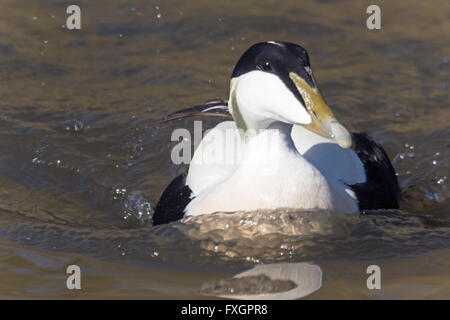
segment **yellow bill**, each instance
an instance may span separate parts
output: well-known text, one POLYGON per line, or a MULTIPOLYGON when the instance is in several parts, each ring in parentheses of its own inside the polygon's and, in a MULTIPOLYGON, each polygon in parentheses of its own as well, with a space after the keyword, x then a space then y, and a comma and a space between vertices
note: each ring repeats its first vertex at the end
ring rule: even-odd
POLYGON ((326 103, 317 87, 313 88, 306 83, 306 81, 294 72, 290 72, 289 76, 296 86, 302 96, 306 106, 306 108, 312 118, 312 122, 307 125, 302 125, 307 129, 324 137, 335 140, 342 148, 350 148, 352 145, 352 140, 350 132, 341 124, 337 120, 329 107, 326 103))

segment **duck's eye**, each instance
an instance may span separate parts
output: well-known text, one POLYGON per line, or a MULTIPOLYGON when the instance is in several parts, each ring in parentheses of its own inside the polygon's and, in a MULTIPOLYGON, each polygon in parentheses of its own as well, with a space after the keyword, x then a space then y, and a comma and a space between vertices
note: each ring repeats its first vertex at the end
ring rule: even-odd
POLYGON ((264 62, 259 65, 259 69, 261 69, 261 70, 269 72, 272 71, 272 68, 269 62, 264 62))

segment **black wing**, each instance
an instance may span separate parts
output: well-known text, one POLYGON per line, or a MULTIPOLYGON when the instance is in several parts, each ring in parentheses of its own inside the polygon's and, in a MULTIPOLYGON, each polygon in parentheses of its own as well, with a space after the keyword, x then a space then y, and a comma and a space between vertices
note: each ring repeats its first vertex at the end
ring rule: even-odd
POLYGON ((162 194, 160 200, 156 206, 155 211, 153 217, 153 225, 164 224, 181 219, 184 215, 184 210, 191 200, 192 191, 186 184, 186 174, 181 174, 173 180, 167 187, 162 194))
POLYGON ((352 133, 353 145, 353 149, 357 154, 364 165, 367 179, 365 183, 354 184, 350 186, 357 196, 360 210, 381 209, 395 209, 399 207, 398 202, 400 191, 396 174, 394 169, 384 149, 365 133, 352 133))

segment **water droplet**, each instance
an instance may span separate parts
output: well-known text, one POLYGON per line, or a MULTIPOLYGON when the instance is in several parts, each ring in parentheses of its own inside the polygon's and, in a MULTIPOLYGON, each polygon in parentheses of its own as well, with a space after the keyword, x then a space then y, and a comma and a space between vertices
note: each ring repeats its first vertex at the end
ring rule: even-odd
POLYGON ((438 193, 434 192, 428 192, 430 193, 426 193, 425 196, 430 200, 439 201, 440 197, 438 193))
POLYGON ((163 16, 162 15, 161 13, 158 13, 156 17, 159 19, 163 16))
POLYGON ((64 122, 64 124, 63 124, 66 131, 77 132, 81 131, 83 128, 83 123, 80 121, 75 119, 71 119, 64 122))
POLYGON ((437 165, 439 163, 435 160, 433 160, 432 163, 433 165, 437 165))
MULTIPOLYGON (((133 218, 142 224, 146 224, 151 221, 153 214, 153 209, 151 205, 142 192, 138 191, 132 191, 127 197, 123 204, 124 209, 124 213, 131 218, 133 218)), ((125 194, 126 190, 122 188, 121 193, 125 194)))

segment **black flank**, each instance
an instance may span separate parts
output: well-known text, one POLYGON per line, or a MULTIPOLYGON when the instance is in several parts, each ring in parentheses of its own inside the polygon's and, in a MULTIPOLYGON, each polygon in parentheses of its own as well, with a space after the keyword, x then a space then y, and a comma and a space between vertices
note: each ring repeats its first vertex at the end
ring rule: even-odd
POLYGON ((352 133, 353 143, 353 149, 357 154, 364 165, 367 179, 366 183, 355 184, 350 186, 357 196, 360 210, 381 209, 396 209, 399 207, 398 200, 400 195, 400 191, 396 174, 394 169, 384 149, 365 133, 352 133))
POLYGON ((186 174, 184 173, 175 178, 167 187, 164 191, 155 209, 153 217, 153 225, 165 224, 171 222, 181 219, 184 215, 184 210, 188 204, 192 200, 191 197, 192 191, 186 184, 186 174))

